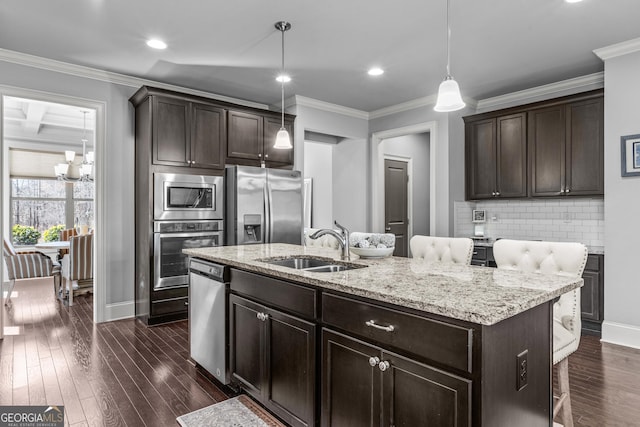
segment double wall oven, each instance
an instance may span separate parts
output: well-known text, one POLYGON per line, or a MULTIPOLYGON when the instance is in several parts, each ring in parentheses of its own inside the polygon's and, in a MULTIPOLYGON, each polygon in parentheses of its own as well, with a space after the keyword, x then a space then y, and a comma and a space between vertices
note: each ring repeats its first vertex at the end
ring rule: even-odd
POLYGON ((188 257, 182 253, 182 249, 216 246, 223 245, 224 233, 223 207, 224 203, 224 188, 223 177, 162 173, 154 173, 154 180, 153 264, 153 291, 189 286, 189 275, 188 257))

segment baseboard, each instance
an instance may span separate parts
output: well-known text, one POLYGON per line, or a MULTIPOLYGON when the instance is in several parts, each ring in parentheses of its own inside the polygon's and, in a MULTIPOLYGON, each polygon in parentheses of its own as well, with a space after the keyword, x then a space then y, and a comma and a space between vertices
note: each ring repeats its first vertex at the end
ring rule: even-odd
POLYGON ((602 325, 602 336, 601 341, 603 342, 625 346, 640 349, 640 326, 619 323, 607 321, 604 321, 602 325))
POLYGON ((134 317, 135 310, 135 306, 134 301, 127 301, 129 302, 115 303, 106 305, 104 313, 105 317, 104 320, 105 322, 118 320, 130 318, 134 317))

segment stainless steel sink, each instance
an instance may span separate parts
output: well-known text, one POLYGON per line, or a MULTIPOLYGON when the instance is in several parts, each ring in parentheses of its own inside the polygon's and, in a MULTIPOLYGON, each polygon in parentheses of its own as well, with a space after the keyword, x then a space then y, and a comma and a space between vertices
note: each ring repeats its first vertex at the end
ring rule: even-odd
POLYGON ((363 265, 342 263, 328 259, 314 258, 290 257, 292 258, 276 259, 264 259, 263 262, 295 269, 313 272, 336 272, 360 268, 367 267, 363 265))

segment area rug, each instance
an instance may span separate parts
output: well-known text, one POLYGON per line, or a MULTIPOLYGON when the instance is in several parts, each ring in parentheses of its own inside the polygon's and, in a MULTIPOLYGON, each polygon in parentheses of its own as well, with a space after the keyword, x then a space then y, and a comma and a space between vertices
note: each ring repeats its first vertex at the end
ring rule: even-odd
POLYGON ((183 427, 287 427, 277 420, 245 394, 178 417, 177 422, 183 427))

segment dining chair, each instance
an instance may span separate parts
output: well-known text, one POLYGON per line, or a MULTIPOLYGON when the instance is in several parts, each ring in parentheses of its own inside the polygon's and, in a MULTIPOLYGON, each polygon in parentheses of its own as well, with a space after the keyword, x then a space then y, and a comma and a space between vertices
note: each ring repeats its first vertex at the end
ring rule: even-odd
MULTIPOLYGON (((501 239, 493 244, 493 253, 498 269, 515 270, 582 278, 588 255, 587 247, 581 243, 561 242, 528 241, 501 239)), ((561 296, 553 306, 553 364, 558 366, 558 385, 561 394, 554 405, 553 414, 554 419, 562 409, 562 422, 565 427, 573 427, 570 394, 568 366, 568 356, 577 350, 580 341, 581 327, 581 310, 580 287, 561 296)))
POLYGON ((432 237, 434 236, 414 235, 410 241, 410 248, 413 259, 421 259, 427 262, 438 262, 470 265, 473 254, 474 243, 472 239, 466 238, 432 237))
POLYGON ((70 238, 70 244, 69 253, 62 258, 61 274, 62 278, 62 288, 57 291, 63 300, 67 298, 69 307, 73 305, 73 297, 79 295, 93 292, 93 234, 86 234, 74 236, 70 238))
MULTIPOLYGON (((71 228, 69 229, 64 229, 60 231, 59 236, 59 240, 62 241, 69 241, 71 237, 76 236, 77 232, 76 228, 71 228)), ((59 252, 59 259, 62 259, 63 256, 69 253, 69 249, 60 249, 59 252)))
POLYGON ((5 238, 3 238, 3 253, 4 259, 7 269, 7 276, 9 280, 9 285, 7 297, 5 301, 5 305, 9 305, 16 280, 43 277, 52 277, 54 281, 54 289, 58 289, 60 282, 60 264, 53 260, 49 256, 37 251, 33 251, 17 252, 11 243, 5 238))

